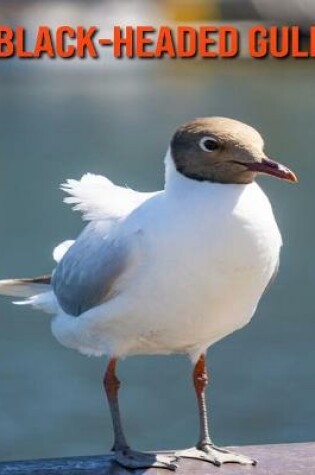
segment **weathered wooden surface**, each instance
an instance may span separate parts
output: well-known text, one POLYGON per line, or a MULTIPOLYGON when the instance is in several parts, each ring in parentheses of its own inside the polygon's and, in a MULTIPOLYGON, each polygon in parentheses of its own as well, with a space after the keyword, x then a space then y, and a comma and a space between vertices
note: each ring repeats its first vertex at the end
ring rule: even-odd
MULTIPOLYGON (((286 444, 259 446, 233 447, 232 449, 252 457, 258 461, 258 465, 253 467, 243 466, 232 464, 216 467, 204 462, 189 460, 180 460, 179 467, 175 473, 179 475, 191 474, 200 475, 284 475, 315 475, 315 443, 302 443, 300 444, 286 444)), ((174 473, 163 469, 137 470, 132 471, 122 468, 113 461, 110 455, 103 456, 64 458, 56 459, 0 463, 0 475, 128 475, 132 474, 139 475, 145 473, 149 475, 164 475, 174 473)))

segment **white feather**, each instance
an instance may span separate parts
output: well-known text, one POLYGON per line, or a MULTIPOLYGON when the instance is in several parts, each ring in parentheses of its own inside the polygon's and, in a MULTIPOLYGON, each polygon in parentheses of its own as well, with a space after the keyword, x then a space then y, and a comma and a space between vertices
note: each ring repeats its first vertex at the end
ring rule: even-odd
POLYGON ((47 291, 40 294, 34 295, 26 299, 19 301, 13 301, 12 303, 16 305, 30 305, 36 309, 43 311, 50 314, 54 314, 60 312, 61 310, 59 306, 55 295, 53 291, 47 291))
POLYGON ((62 184, 60 188, 71 196, 64 198, 64 202, 73 205, 74 211, 80 211, 83 215, 83 219, 88 221, 101 220, 115 221, 125 216, 140 204, 156 193, 143 193, 135 191, 131 189, 115 185, 110 180, 103 176, 86 173, 80 180, 68 179, 66 183, 62 184))
POLYGON ((53 253, 53 258, 55 261, 55 262, 59 263, 69 249, 75 242, 75 240, 67 240, 65 241, 64 241, 54 248, 53 253))

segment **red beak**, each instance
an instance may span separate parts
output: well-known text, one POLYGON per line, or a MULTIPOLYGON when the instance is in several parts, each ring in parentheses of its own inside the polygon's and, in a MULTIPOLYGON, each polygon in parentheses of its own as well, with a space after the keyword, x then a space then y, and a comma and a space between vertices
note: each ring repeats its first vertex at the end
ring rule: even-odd
POLYGON ((294 183, 298 181, 296 176, 290 169, 275 161, 271 160, 267 158, 263 158, 260 162, 250 162, 246 163, 242 162, 237 163, 244 165, 248 170, 259 173, 268 174, 287 181, 294 182, 294 183))

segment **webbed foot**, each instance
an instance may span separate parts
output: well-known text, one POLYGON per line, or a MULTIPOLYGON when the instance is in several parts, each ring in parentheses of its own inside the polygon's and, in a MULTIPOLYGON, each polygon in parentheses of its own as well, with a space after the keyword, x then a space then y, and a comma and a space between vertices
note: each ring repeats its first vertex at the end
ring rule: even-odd
POLYGON ((212 463, 216 466, 219 466, 225 463, 236 463, 246 465, 256 465, 257 462, 244 455, 238 454, 225 449, 219 448, 211 444, 205 444, 198 447, 188 449, 175 452, 175 456, 182 458, 190 458, 212 463))
POLYGON ((121 465, 126 468, 134 469, 143 468, 162 468, 170 470, 175 471, 178 466, 177 462, 178 458, 176 455, 145 453, 134 451, 129 449, 125 449, 127 450, 115 451, 115 461, 121 465))

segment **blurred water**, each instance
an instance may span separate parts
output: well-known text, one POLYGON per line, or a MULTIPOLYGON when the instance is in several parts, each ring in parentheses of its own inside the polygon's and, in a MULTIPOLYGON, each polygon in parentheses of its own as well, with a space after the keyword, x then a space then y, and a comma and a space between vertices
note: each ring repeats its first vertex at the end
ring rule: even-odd
MULTIPOLYGON (((138 68, 110 70, 45 70, 38 67, 0 70, 0 102, 1 112, 0 147, 1 277, 35 275, 52 269, 51 250, 56 243, 75 236, 82 227, 81 219, 62 204, 58 184, 68 177, 79 177, 86 171, 105 174, 116 182, 144 190, 160 188, 163 183, 163 157, 170 135, 176 125, 194 116, 226 115, 251 123, 264 133, 270 155, 296 170, 300 180, 299 186, 293 186, 263 177, 260 182, 271 198, 285 241, 280 272, 271 291, 264 298, 252 323, 245 329, 219 343, 209 351, 208 359, 212 375, 208 396, 214 437, 218 444, 233 444, 280 442, 310 440, 314 438, 315 345, 313 236, 315 231, 314 216, 314 64, 303 62, 235 62, 208 63, 170 62, 144 63, 138 68)), ((50 333, 49 316, 10 304, 9 299, 0 299, 0 459, 12 459, 105 453, 112 441, 111 423, 100 384, 106 359, 90 359, 59 346, 50 333)), ((175 357, 135 357, 122 362, 118 370, 122 381, 121 401, 127 432, 135 447, 143 449, 172 448, 192 445, 197 436, 197 421, 194 397, 190 381, 191 366, 187 358, 175 357)))

